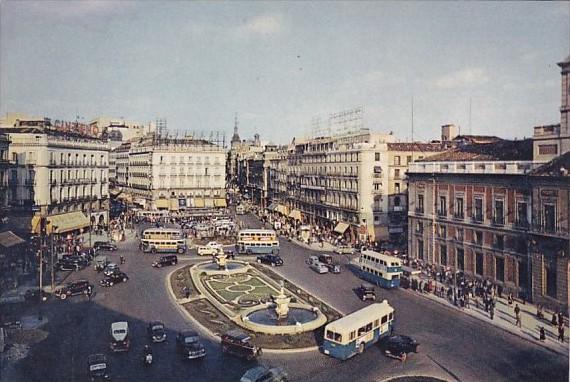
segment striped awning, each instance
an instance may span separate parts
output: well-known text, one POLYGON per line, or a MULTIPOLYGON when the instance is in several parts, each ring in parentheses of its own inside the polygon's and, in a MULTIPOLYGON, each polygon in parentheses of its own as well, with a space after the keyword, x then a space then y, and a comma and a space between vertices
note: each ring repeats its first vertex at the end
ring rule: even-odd
POLYGON ((178 199, 170 199, 170 210, 173 211, 178 211, 179 209, 179 203, 178 199))
POLYGON ((155 202, 155 206, 157 209, 164 208, 164 209, 168 209, 170 205, 169 200, 165 199, 157 199, 155 202))
POLYGON ((217 207, 227 207, 227 204, 225 199, 221 198, 218 198, 214 199, 214 206, 217 207))
POLYGON ((288 215, 288 208, 286 206, 279 204, 278 204, 276 208, 276 211, 284 215, 288 215))
POLYGON ((214 207, 214 199, 209 198, 205 198, 204 203, 206 208, 209 208, 214 207))
POLYGON ((348 223, 343 222, 339 222, 336 226, 334 230, 336 232, 340 234, 344 234, 344 232, 348 229, 349 225, 348 223))
POLYGON ((193 206, 197 208, 204 208, 205 204, 204 199, 202 198, 194 198, 193 201, 193 206))
POLYGON ((0 232, 0 246, 7 248, 13 247, 13 246, 26 243, 24 242, 26 241, 15 234, 11 231, 0 232))
POLYGON ((297 220, 301 221, 302 219, 301 213, 298 209, 294 209, 289 215, 289 217, 294 219, 297 220))
MULTIPOLYGON (((55 215, 46 216, 46 229, 47 233, 63 233, 72 231, 89 226, 90 224, 89 219, 80 211, 77 211, 68 213, 55 215)), ((37 215, 32 218, 32 233, 36 234, 40 234, 40 226, 41 216, 37 215)))

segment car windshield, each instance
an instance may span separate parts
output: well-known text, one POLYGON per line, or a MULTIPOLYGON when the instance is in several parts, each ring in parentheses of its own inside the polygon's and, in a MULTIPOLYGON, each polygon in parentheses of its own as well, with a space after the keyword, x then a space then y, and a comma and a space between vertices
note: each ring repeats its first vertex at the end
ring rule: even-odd
POLYGON ((199 338, 191 336, 193 337, 185 337, 184 341, 186 344, 190 344, 198 342, 198 339, 199 338))
POLYGON ((116 334, 125 334, 128 332, 124 329, 117 329, 113 331, 115 335, 116 334))
POLYGON ((156 331, 163 330, 164 328, 164 326, 159 324, 160 325, 156 325, 152 326, 152 330, 156 331))

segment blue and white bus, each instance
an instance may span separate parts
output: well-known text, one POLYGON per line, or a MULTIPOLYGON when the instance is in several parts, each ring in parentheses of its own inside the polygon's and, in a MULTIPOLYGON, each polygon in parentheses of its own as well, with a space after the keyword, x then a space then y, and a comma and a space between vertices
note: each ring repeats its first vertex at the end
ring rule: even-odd
POLYGON ((264 229, 247 229, 239 231, 237 237, 236 252, 239 254, 257 255, 266 254, 272 254, 276 255, 279 254, 279 242, 275 231, 264 229))
POLYGON ((390 335, 393 326, 394 314, 394 310, 385 299, 382 303, 375 303, 348 315, 340 319, 326 325, 323 344, 323 352, 328 355, 338 359, 345 360, 355 355, 363 352, 367 348, 378 342, 380 338, 390 335))
POLYGON ((359 265, 360 277, 370 282, 385 288, 395 288, 399 287, 402 273, 402 267, 401 260, 396 257, 372 251, 363 251, 359 258, 359 265))

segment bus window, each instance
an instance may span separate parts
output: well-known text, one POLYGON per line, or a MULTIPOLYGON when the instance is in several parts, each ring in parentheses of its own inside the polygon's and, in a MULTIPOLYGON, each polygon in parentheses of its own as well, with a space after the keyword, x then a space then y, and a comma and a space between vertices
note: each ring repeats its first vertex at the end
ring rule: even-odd
POLYGON ((381 320, 381 323, 384 324, 387 322, 388 318, 388 316, 383 316, 381 320))
POLYGON ((335 340, 337 342, 342 342, 342 335, 338 333, 334 333, 335 335, 334 341, 335 340))
POLYGON ((333 340, 334 338, 334 332, 330 331, 327 331, 326 335, 327 339, 333 340))
POLYGON ((373 326, 372 323, 368 323, 370 324, 367 324, 366 328, 366 332, 370 332, 371 331, 373 326))
POLYGON ((356 335, 356 332, 355 331, 351 331, 350 334, 350 339, 351 341, 355 339, 356 335))
POLYGON ((391 313, 393 312, 389 313, 389 319, 392 320, 393 318, 393 313, 391 313))
POLYGON ((378 327, 379 325, 379 321, 377 318, 374 322, 374 327, 378 327))
POLYGON ((359 328, 357 334, 359 337, 365 334, 366 332, 366 328, 364 327, 360 327, 362 328, 359 328))

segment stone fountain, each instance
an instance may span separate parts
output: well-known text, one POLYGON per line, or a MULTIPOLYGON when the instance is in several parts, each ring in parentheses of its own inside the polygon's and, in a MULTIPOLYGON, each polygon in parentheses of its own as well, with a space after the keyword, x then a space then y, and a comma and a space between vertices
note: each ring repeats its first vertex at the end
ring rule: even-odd
POLYGON ((227 255, 220 251, 215 255, 213 256, 214 260, 214 262, 218 265, 218 269, 221 270, 225 270, 227 265, 227 255))
POLYGON ((284 288, 283 285, 280 290, 279 294, 271 296, 275 305, 274 309, 278 320, 282 319, 287 318, 289 310, 289 305, 291 298, 285 295, 284 288))

